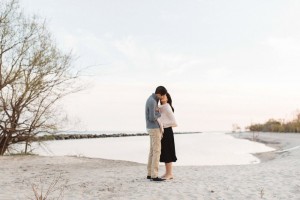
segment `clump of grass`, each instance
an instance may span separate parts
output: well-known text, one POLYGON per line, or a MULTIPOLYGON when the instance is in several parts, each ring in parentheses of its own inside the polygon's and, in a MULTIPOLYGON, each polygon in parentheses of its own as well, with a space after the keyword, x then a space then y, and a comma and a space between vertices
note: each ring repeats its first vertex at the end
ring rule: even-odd
POLYGON ((59 200, 63 199, 64 192, 67 187, 67 185, 68 181, 62 179, 61 175, 58 175, 60 176, 54 178, 54 179, 45 190, 44 187, 45 186, 41 178, 40 181, 38 184, 33 183, 32 185, 31 183, 32 190, 34 194, 34 197, 29 199, 34 200, 46 200, 50 198, 53 199, 59 200))
POLYGON ((262 199, 264 196, 264 188, 262 188, 260 192, 260 195, 262 199))

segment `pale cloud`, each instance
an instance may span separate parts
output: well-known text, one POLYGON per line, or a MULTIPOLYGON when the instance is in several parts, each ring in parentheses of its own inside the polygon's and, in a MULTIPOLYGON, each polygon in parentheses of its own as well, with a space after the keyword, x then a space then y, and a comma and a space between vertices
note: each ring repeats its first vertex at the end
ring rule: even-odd
POLYGON ((184 14, 183 12, 179 13, 178 12, 176 13, 165 10, 160 12, 161 18, 163 20, 167 22, 175 22, 183 18, 184 18, 184 14))
POLYGON ((300 40, 299 38, 287 37, 269 37, 263 44, 267 45, 274 49, 278 54, 280 56, 284 56, 293 57, 297 56, 298 59, 299 58, 300 52, 300 40))
POLYGON ((206 72, 205 76, 208 77, 209 80, 214 81, 212 80, 218 81, 223 79, 221 78, 228 77, 232 74, 228 68, 224 67, 218 67, 220 68, 215 68, 211 69, 206 72))
POLYGON ((123 54, 124 58, 123 66, 123 70, 127 70, 132 69, 139 71, 144 71, 156 76, 173 77, 180 76, 187 73, 192 69, 194 70, 199 67, 205 63, 203 59, 199 57, 186 54, 182 54, 171 52, 167 52, 162 48, 146 48, 147 44, 139 42, 132 37, 127 38, 122 40, 118 40, 114 42, 117 51, 123 54))
POLYGON ((78 45, 79 41, 78 37, 75 36, 71 34, 66 34, 62 37, 63 39, 65 48, 68 49, 73 49, 73 51, 77 53, 79 49, 78 50, 78 45))

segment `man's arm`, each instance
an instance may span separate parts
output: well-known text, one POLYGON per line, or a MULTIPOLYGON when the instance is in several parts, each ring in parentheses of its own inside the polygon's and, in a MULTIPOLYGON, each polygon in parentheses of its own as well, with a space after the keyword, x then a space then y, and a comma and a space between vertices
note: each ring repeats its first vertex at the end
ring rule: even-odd
POLYGON ((161 115, 160 113, 156 111, 156 109, 157 105, 155 101, 151 101, 149 105, 149 120, 153 122, 157 121, 157 117, 158 119, 161 115))

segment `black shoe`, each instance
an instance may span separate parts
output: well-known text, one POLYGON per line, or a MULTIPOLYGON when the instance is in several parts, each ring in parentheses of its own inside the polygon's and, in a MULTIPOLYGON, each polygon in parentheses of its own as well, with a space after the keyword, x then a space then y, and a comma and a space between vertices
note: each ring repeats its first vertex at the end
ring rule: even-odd
POLYGON ((153 181, 164 181, 166 180, 158 177, 150 179, 153 181))
POLYGON ((147 176, 147 179, 151 179, 151 176, 147 176))

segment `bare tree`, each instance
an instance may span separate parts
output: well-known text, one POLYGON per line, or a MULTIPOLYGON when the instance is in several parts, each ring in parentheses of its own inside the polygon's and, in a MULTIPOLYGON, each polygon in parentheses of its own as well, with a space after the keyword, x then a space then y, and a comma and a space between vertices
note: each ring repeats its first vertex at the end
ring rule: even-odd
POLYGON ((57 128, 57 119, 55 107, 56 102, 66 95, 78 91, 80 88, 76 85, 78 76, 78 72, 72 66, 72 57, 71 53, 64 53, 57 47, 45 25, 44 21, 37 17, 26 17, 19 7, 18 1, 14 0, 1 0, 0 11, 0 155, 3 155, 11 144, 22 142, 30 142, 34 136, 41 132, 53 130, 57 128))

